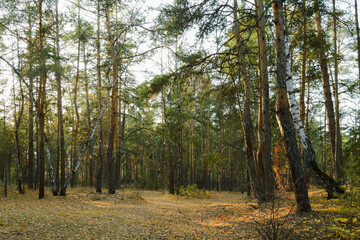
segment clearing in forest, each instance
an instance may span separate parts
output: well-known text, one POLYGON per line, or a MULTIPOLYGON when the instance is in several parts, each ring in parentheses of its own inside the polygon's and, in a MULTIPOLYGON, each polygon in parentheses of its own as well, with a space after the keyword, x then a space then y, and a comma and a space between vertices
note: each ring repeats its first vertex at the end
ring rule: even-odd
POLYGON ((292 193, 286 193, 283 199, 258 207, 246 194, 222 192, 209 192, 207 198, 197 199, 174 196, 156 191, 143 191, 133 190, 119 191, 113 195, 95 193, 93 189, 87 188, 69 189, 66 197, 54 197, 49 194, 42 200, 37 199, 37 192, 28 190, 25 195, 21 195, 12 190, 7 198, 0 196, 0 239, 176 239, 256 239, 260 238, 259 231, 267 231, 277 226, 282 237, 294 239, 326 239, 339 236, 339 229, 343 232, 341 236, 356 239, 356 234, 360 235, 359 226, 360 219, 356 219, 348 213, 341 211, 342 201, 338 199, 330 200, 325 199, 326 193, 321 190, 310 190, 310 196, 313 212, 305 216, 300 217, 294 214, 292 193))

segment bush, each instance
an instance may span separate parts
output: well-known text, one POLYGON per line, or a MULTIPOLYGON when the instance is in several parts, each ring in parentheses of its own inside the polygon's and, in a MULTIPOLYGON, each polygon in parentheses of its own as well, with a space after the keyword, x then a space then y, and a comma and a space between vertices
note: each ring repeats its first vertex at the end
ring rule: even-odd
POLYGON ((193 198, 207 198, 209 197, 205 190, 203 189, 199 189, 197 185, 196 184, 192 184, 192 185, 185 186, 181 186, 178 192, 178 195, 183 196, 185 196, 193 198))
POLYGON ((350 156, 345 171, 345 175, 348 186, 349 191, 345 194, 340 197, 339 203, 341 207, 341 213, 346 215, 343 217, 334 217, 334 224, 327 229, 334 232, 336 238, 347 239, 355 239, 359 236, 360 232, 360 218, 359 220, 360 212, 360 167, 357 159, 350 156))
POLYGON ((292 215, 293 207, 289 210, 287 214, 281 214, 279 210, 280 204, 276 204, 273 199, 271 207, 264 218, 255 221, 255 229, 259 235, 259 239, 275 240, 282 239, 287 239, 292 238, 291 236, 294 232, 293 230, 297 227, 301 225, 303 221, 298 222, 294 224, 293 222, 289 220, 290 216, 292 215))

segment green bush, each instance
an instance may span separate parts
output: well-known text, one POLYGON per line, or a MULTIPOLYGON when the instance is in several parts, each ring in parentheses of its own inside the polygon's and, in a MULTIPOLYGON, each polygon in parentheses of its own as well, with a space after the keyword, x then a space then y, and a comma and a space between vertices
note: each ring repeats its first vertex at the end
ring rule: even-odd
POLYGON ((334 224, 327 228, 334 233, 336 238, 345 239, 356 239, 360 234, 360 220, 359 222, 360 210, 360 167, 357 159, 355 159, 351 154, 349 158, 344 173, 345 171, 346 182, 348 186, 348 192, 341 196, 339 204, 341 205, 341 213, 346 215, 340 218, 336 216, 334 219, 334 224))
POLYGON ((192 185, 185 186, 181 186, 178 192, 178 195, 183 196, 185 196, 193 198, 207 198, 209 197, 205 190, 206 189, 199 189, 197 185, 196 184, 192 184, 192 185))

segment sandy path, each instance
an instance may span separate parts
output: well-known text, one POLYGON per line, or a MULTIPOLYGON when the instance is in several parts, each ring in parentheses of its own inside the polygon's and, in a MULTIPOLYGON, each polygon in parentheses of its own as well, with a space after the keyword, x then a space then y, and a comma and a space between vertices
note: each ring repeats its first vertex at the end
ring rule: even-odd
MULTIPOLYGON (((48 195, 42 200, 37 200, 37 192, 29 191, 24 195, 19 195, 13 190, 8 198, 0 197, 0 239, 242 239, 258 238, 259 236, 255 229, 256 225, 253 220, 264 222, 270 217, 265 207, 257 209, 253 208, 256 204, 252 202, 242 193, 211 192, 208 199, 191 199, 174 196, 154 191, 120 191, 113 195, 105 193, 101 194, 94 193, 92 189, 84 188, 77 189, 69 189, 66 197, 55 197, 48 195)), ((278 214, 285 214, 289 211, 289 207, 284 206, 278 214)), ((317 233, 318 229, 310 230, 305 224, 304 228, 309 233, 317 233)), ((300 237, 296 239, 306 239, 305 234, 300 237)), ((308 224, 313 226, 313 218, 308 224)))

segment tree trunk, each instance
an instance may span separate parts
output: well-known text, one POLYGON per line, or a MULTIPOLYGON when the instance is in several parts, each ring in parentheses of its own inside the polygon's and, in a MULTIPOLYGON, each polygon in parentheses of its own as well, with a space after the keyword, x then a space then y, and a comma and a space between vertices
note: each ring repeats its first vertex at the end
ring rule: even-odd
POLYGON ((22 118, 24 106, 24 97, 22 87, 20 81, 21 95, 21 105, 19 115, 19 117, 17 117, 16 108, 16 102, 15 85, 15 81, 14 83, 13 91, 14 97, 14 110, 15 130, 15 141, 16 161, 16 170, 17 184, 18 190, 20 194, 24 194, 25 192, 22 185, 22 169, 21 158, 19 134, 19 130, 22 118))
POLYGON ((109 5, 107 5, 105 10, 106 12, 106 24, 107 28, 109 45, 109 49, 111 54, 112 62, 112 82, 114 85, 112 89, 111 102, 111 117, 109 139, 107 153, 108 178, 108 183, 109 193, 111 194, 115 193, 115 179, 114 162, 114 158, 113 154, 114 150, 114 141, 116 133, 117 109, 117 94, 118 90, 117 71, 117 64, 115 46, 115 41, 112 35, 110 23, 110 12, 109 5))
MULTIPOLYGON (((334 180, 321 171, 317 164, 315 157, 316 157, 315 152, 309 139, 306 133, 301 120, 300 115, 299 109, 296 101, 294 88, 293 85, 291 69, 290 68, 289 53, 287 36, 283 34, 281 36, 281 32, 277 30, 277 34, 275 38, 277 44, 276 45, 277 55, 285 58, 283 64, 279 64, 279 59, 277 63, 278 68, 277 71, 277 81, 279 85, 279 74, 282 78, 285 85, 289 100, 290 104, 290 110, 294 125, 298 133, 302 146, 304 150, 304 156, 305 166, 308 172, 312 178, 328 192, 329 198, 334 196, 333 194, 334 192, 340 194, 345 193, 334 180), (281 41, 283 46, 279 46, 281 41)), ((275 23, 277 23, 276 19, 274 17, 275 23)), ((274 15, 275 17, 275 10, 274 15)))
POLYGON ((38 98, 39 105, 38 103, 39 123, 40 127, 39 128, 39 181, 39 199, 44 198, 44 192, 45 170, 45 164, 44 157, 45 159, 44 148, 44 131, 45 115, 44 111, 45 101, 45 96, 46 76, 45 61, 43 52, 44 48, 43 43, 43 35, 42 12, 42 6, 43 0, 39 0, 39 46, 41 54, 40 65, 40 78, 38 98))
POLYGON ((333 0, 333 31, 334 37, 333 41, 334 47, 334 81, 335 79, 334 86, 334 90, 335 112, 335 130, 336 128, 335 137, 335 157, 336 175, 337 179, 341 180, 343 176, 342 171, 342 139, 340 126, 340 122, 339 99, 339 95, 338 86, 339 88, 338 79, 338 59, 337 36, 337 26, 336 11, 335 0, 333 0))
MULTIPOLYGON (((14 109, 15 131, 15 141, 16 161, 16 168, 17 184, 18 190, 20 194, 24 194, 25 192, 23 188, 22 175, 21 151, 20 149, 19 130, 22 118, 24 107, 24 96, 20 78, 19 77, 19 82, 21 95, 20 110, 19 115, 17 118, 16 107, 16 96, 15 83, 13 80, 13 89, 14 105, 14 109)), ((16 31, 17 37, 17 50, 18 64, 18 68, 21 72, 20 56, 19 43, 19 36, 17 32, 16 31)), ((13 72, 13 76, 14 78, 14 74, 13 72)))
POLYGON ((257 7, 258 25, 258 39, 259 57, 259 61, 260 69, 259 67, 261 85, 260 90, 262 98, 260 102, 261 102, 261 111, 258 116, 262 116, 262 121, 259 121, 259 125, 262 128, 258 130, 264 135, 259 142, 258 157, 258 161, 262 161, 264 167, 265 181, 265 195, 267 201, 271 201, 274 196, 274 178, 273 165, 271 153, 271 128, 270 105, 269 88, 268 73, 267 50, 266 36, 265 23, 265 15, 263 3, 263 0, 257 0, 256 3, 257 7), (260 124, 262 122, 262 127, 260 124))
MULTIPOLYGON (((98 0, 97 3, 97 37, 96 41, 97 51, 97 67, 96 65, 97 70, 98 90, 98 111, 101 112, 102 104, 102 95, 101 91, 102 91, 101 69, 101 55, 100 46, 101 48, 100 39, 100 0, 98 0)), ((102 192, 102 186, 103 164, 103 134, 102 121, 100 117, 99 122, 99 138, 98 159, 97 169, 96 180, 96 192, 102 192)))
MULTIPOLYGON (((34 109, 33 101, 31 97, 31 93, 29 91, 29 125, 28 146, 28 176, 27 180, 28 188, 33 189, 34 187, 34 111, 33 113, 34 109)), ((33 55, 33 49, 32 28, 32 24, 30 14, 29 15, 28 22, 29 26, 28 33, 28 50, 29 60, 28 58, 29 71, 28 75, 30 91, 33 91, 34 86, 33 71, 33 62, 31 58, 33 55)))
POLYGON ((57 187, 59 183, 59 169, 60 171, 60 196, 65 196, 66 193, 62 186, 64 186, 65 180, 65 150, 64 127, 63 123, 62 100, 62 89, 61 70, 61 66, 59 58, 60 56, 59 33, 59 23, 58 4, 58 0, 56 0, 56 40, 55 38, 56 46, 56 55, 57 57, 55 61, 56 69, 55 76, 57 84, 57 103, 58 119, 57 142, 57 172, 56 170, 57 176, 57 187), (60 170, 59 167, 59 160, 60 162, 60 170))
MULTIPOLYGON (((72 159, 72 166, 71 164, 72 172, 75 167, 77 156, 78 156, 77 141, 80 122, 79 109, 78 111, 77 100, 78 96, 77 94, 80 75, 80 60, 81 42, 80 37, 81 33, 80 18, 80 9, 79 0, 78 2, 78 24, 77 28, 78 32, 78 36, 77 57, 77 64, 75 81, 74 94, 74 104, 76 119, 75 128, 73 134, 73 138, 72 142, 73 146, 72 159)), ((71 187, 75 187, 76 181, 76 172, 73 173, 71 180, 71 187)))
POLYGON ((181 112, 180 93, 180 80, 181 82, 180 76, 178 73, 176 78, 177 84, 177 112, 178 116, 177 125, 177 141, 178 139, 177 146, 177 164, 176 168, 177 170, 176 187, 176 191, 178 192, 182 183, 182 129, 181 112))
POLYGON ((4 177, 3 182, 4 180, 4 196, 7 197, 8 189, 8 174, 9 176, 8 169, 8 155, 6 150, 7 136, 6 119, 6 114, 5 116, 6 111, 5 102, 4 103, 4 136, 3 140, 4 154, 4 177))
MULTIPOLYGON (((336 166, 335 157, 335 153, 336 149, 335 144, 336 143, 335 138, 335 121, 334 110, 330 85, 329 76, 328 65, 325 51, 325 47, 321 47, 317 50, 319 50, 319 59, 321 70, 321 76, 325 101, 325 107, 327 111, 328 126, 330 135, 331 151, 332 155, 332 159, 333 165, 332 172, 335 173, 336 166)), ((326 42, 324 36, 321 25, 321 17, 318 0, 314 0, 315 16, 316 33, 321 46, 325 46, 326 42)))
POLYGON ((250 180, 251 185, 255 196, 258 200, 260 204, 265 201, 265 197, 258 177, 256 173, 255 166, 255 161, 253 149, 253 138, 254 140, 253 132, 253 128, 250 109, 251 98, 250 83, 248 78, 247 73, 244 54, 242 50, 243 45, 242 45, 240 37, 240 26, 239 28, 237 13, 238 9, 237 4, 237 0, 234 0, 234 10, 233 14, 234 20, 234 31, 236 42, 237 57, 240 65, 240 72, 243 77, 245 93, 244 109, 243 114, 243 129, 245 136, 246 157, 250 180))
POLYGON ((287 78, 287 68, 290 68, 289 56, 287 54, 285 49, 286 43, 284 27, 283 10, 282 0, 277 0, 272 3, 275 37, 276 75, 276 89, 277 93, 276 100, 276 115, 281 133, 285 143, 286 156, 288 160, 291 173, 292 180, 294 187, 298 211, 303 212, 310 212, 311 210, 304 174, 299 151, 297 144, 295 131, 290 112, 290 108, 288 99, 286 82, 287 78))
MULTIPOLYGON (((88 134, 89 136, 92 130, 91 112, 90 108, 89 91, 89 80, 87 74, 87 65, 88 61, 86 55, 86 48, 84 45, 84 57, 83 55, 84 61, 84 76, 85 84, 86 104, 86 111, 88 126, 88 134)), ((94 177, 93 175, 94 171, 94 167, 93 148, 93 143, 91 142, 89 143, 88 152, 88 156, 89 162, 88 160, 89 168, 89 176, 90 180, 89 183, 91 187, 94 186, 94 177)))
POLYGON ((357 57, 358 67, 358 79, 359 89, 360 87, 360 32, 358 16, 358 7, 357 0, 354 0, 355 4, 355 17, 356 29, 357 45, 356 43, 357 49, 357 53, 358 59, 357 57))
MULTIPOLYGON (((306 9, 306 1, 303 1, 302 12, 302 23, 303 27, 302 31, 304 35, 303 40, 302 62, 301 69, 301 74, 300 95, 300 99, 299 103, 300 107, 300 115, 302 123, 305 124, 306 111, 305 104, 305 95, 306 85, 307 79, 306 81, 307 61, 307 35, 306 37, 307 30, 306 9)), ((308 184, 310 183, 310 179, 305 167, 304 171, 306 183, 308 184)), ((304 158, 304 151, 302 147, 301 150, 301 154, 303 165, 305 165, 304 158)))

